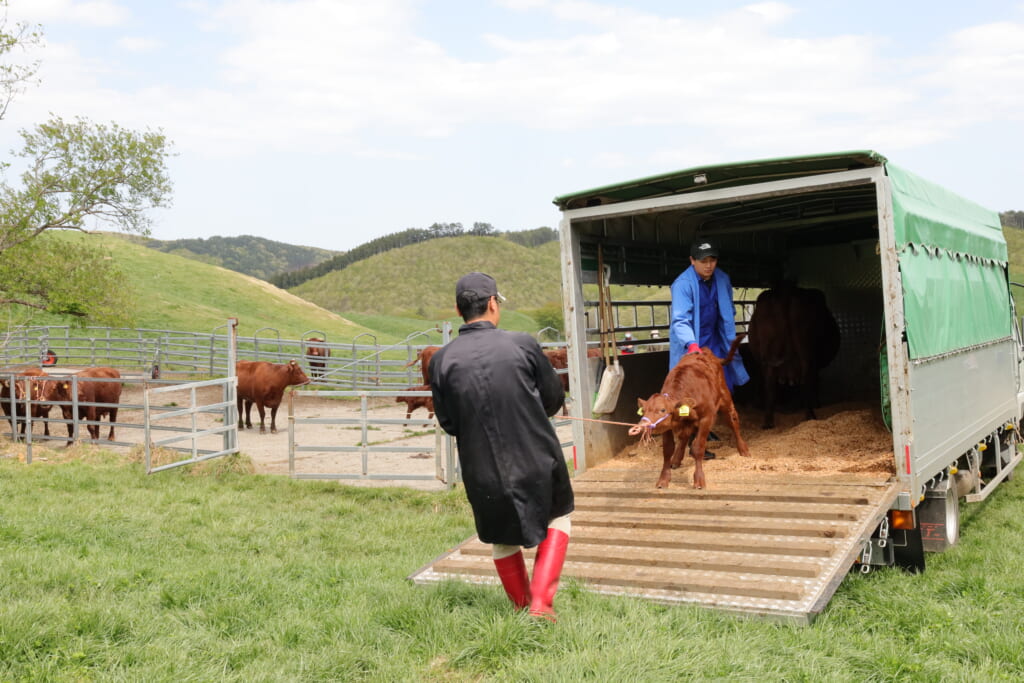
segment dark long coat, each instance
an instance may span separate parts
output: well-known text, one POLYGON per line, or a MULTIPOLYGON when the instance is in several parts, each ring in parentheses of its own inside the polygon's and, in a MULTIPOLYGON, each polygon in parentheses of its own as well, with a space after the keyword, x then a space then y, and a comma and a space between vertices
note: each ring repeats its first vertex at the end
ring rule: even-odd
POLYGON ((431 386, 436 416, 444 430, 456 437, 462 474, 479 537, 484 542, 533 547, 545 539, 549 520, 572 512, 575 502, 561 445, 549 418, 557 412, 564 401, 563 385, 538 344, 530 335, 500 330, 489 322, 477 321, 460 326, 459 336, 436 352, 430 363, 431 386))

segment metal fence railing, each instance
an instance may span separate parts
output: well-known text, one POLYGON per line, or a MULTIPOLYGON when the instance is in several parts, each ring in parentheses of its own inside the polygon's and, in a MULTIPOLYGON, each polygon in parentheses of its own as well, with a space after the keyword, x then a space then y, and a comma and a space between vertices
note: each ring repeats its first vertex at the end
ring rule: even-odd
MULTIPOLYGON (((149 392, 175 392, 189 387, 173 380, 154 380, 139 374, 122 373, 118 378, 85 377, 52 369, 44 376, 27 376, 11 372, 0 373, 0 402, 5 418, 0 434, 25 445, 27 463, 31 463, 34 444, 88 443, 129 448, 145 444, 148 465, 149 450, 154 443, 169 450, 190 453, 195 457, 224 450, 227 446, 201 444, 198 439, 209 434, 219 434, 233 427, 234 394, 223 402, 204 405, 196 401, 194 395, 185 410, 190 412, 192 420, 169 421, 183 414, 178 402, 170 400, 160 404, 150 399, 149 392), (82 391, 87 384, 98 385, 117 384, 116 396, 96 391, 82 391), (142 403, 126 400, 124 387, 141 387, 144 394, 142 403), (64 390, 56 396, 50 387, 58 383, 64 384, 64 390), (201 413, 206 415, 204 425, 198 426, 193 418, 201 413), (184 439, 190 440, 188 448, 170 444, 184 439), (173 434, 166 442, 159 437, 163 434, 173 434), (41 422, 44 433, 36 433, 41 422)), ((234 377, 203 382, 199 385, 231 382, 233 387, 234 377)))
MULTIPOLYGON (((44 358, 51 353, 58 367, 74 367, 103 365, 131 370, 150 377, 188 379, 228 376, 228 348, 232 338, 226 325, 205 334, 170 330, 51 326, 25 328, 9 333, 0 345, 0 369, 46 366, 44 358)), ((237 359, 285 363, 293 359, 299 360, 314 385, 342 390, 382 388, 402 388, 420 383, 420 371, 415 365, 418 351, 428 345, 441 345, 443 338, 439 330, 419 331, 398 344, 380 344, 373 335, 364 334, 349 342, 332 342, 319 335, 323 341, 311 342, 308 335, 295 339, 282 338, 276 330, 264 327, 251 337, 237 336, 237 359), (325 349, 328 355, 312 357, 309 353, 313 347, 325 349), (318 364, 316 373, 310 364, 311 360, 318 364)))

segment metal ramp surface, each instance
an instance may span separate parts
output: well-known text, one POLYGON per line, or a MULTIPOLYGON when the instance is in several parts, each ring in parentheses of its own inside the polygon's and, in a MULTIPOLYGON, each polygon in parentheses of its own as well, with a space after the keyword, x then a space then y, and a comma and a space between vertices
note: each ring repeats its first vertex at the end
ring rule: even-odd
MULTIPOLYGON (((772 480, 749 484, 712 485, 711 490, 696 490, 683 483, 657 491, 652 474, 633 470, 591 470, 573 480, 577 508, 572 516, 572 535, 562 576, 580 580, 588 590, 606 594, 636 596, 664 603, 691 604, 753 616, 809 623, 822 611, 861 552, 862 540, 869 538, 897 496, 897 484, 893 481, 772 480)), ((489 547, 474 536, 408 577, 419 585, 451 580, 499 585, 489 547)), ((528 565, 532 565, 533 550, 526 552, 528 565)))

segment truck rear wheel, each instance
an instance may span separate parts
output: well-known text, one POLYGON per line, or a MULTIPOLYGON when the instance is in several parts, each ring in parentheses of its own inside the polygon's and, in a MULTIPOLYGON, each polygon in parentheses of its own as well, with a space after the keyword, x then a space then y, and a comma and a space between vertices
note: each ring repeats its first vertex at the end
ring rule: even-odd
POLYGON ((919 507, 917 512, 924 550, 931 552, 942 552, 958 543, 960 530, 959 515, 959 499, 955 485, 947 485, 944 491, 933 491, 926 494, 926 498, 919 507))

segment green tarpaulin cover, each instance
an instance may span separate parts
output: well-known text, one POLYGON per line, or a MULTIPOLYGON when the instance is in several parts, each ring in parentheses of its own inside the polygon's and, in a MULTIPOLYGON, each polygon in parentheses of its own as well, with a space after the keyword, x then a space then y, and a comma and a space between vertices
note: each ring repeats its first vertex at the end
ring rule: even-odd
POLYGON ((1009 337, 1012 331, 1009 285, 1006 272, 1008 253, 997 214, 889 163, 885 166, 891 181, 897 254, 904 292, 904 310, 910 358, 921 359, 1009 337))

